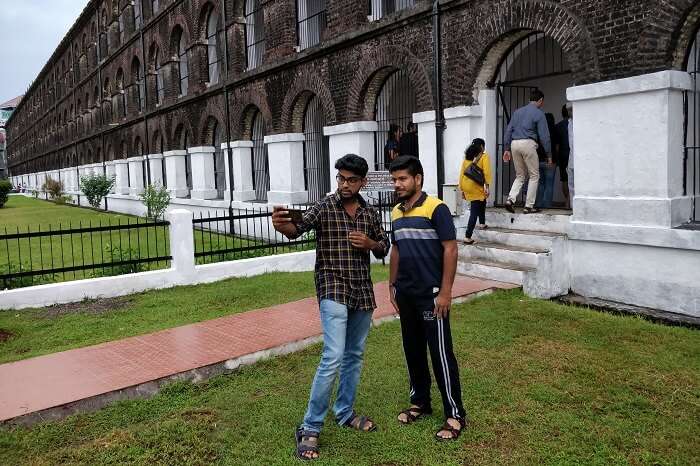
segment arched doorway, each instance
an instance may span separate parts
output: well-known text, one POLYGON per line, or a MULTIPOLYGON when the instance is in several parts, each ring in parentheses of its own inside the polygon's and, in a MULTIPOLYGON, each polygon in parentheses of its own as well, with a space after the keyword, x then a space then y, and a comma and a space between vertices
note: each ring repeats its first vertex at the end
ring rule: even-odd
POLYGON ((698 209, 698 197, 700 197, 700 29, 697 30, 686 60, 686 69, 692 78, 693 88, 685 93, 684 102, 685 135, 684 142, 684 195, 690 196, 692 200, 692 208, 691 221, 696 222, 700 221, 700 209, 698 209))
POLYGON ((267 148, 264 142, 265 132, 265 121, 262 114, 259 109, 253 107, 249 114, 249 128, 250 139, 253 144, 252 152, 253 180, 253 184, 256 195, 255 201, 266 201, 270 185, 269 170, 269 163, 268 159, 267 148))
MULTIPOLYGON (((504 163, 501 158, 504 148, 504 135, 512 114, 517 108, 528 104, 530 92, 534 89, 541 89, 545 96, 544 113, 551 113, 556 121, 562 120, 561 109, 566 103, 566 89, 574 85, 572 72, 563 50, 557 41, 542 32, 533 32, 512 45, 505 54, 498 67, 493 81, 496 89, 497 109, 497 136, 496 157, 495 194, 495 205, 503 205, 515 177, 515 169, 513 163, 504 163)), ((565 204, 558 167, 555 174, 553 206, 562 208, 565 204)))
POLYGON ((416 95, 407 73, 402 70, 397 70, 387 76, 384 81, 377 96, 375 107, 375 120, 379 124, 375 138, 375 162, 377 170, 387 170, 390 162, 388 155, 385 150, 389 136, 389 131, 392 125, 396 125, 403 131, 407 130, 408 124, 412 122, 412 116, 417 110, 417 102, 416 95))
POLYGON ((320 99, 314 95, 309 100, 304 111, 303 130, 305 136, 304 147, 304 167, 305 187, 308 193, 309 201, 313 202, 324 197, 330 190, 330 177, 328 137, 323 135, 323 128, 326 124, 322 105, 320 99))

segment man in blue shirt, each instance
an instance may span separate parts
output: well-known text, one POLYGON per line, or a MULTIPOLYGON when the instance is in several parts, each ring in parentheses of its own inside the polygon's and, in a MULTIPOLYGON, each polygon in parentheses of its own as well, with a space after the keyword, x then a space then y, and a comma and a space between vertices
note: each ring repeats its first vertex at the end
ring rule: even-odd
POLYGON ((400 156, 391 163, 390 170, 397 196, 401 203, 392 210, 392 246, 390 264, 390 300, 400 316, 404 352, 408 367, 411 405, 399 414, 398 421, 407 425, 421 417, 432 413, 430 394, 431 381, 427 362, 426 345, 430 351, 434 375, 441 395, 446 422, 436 434, 439 440, 456 440, 466 425, 466 413, 462 404, 458 365, 453 351, 449 320, 451 297, 457 262, 457 248, 455 227, 448 207, 440 200, 422 192, 423 168, 418 158, 410 156, 400 156))
POLYGON ((544 94, 538 88, 531 92, 529 104, 516 110, 513 114, 507 127, 505 134, 503 161, 507 162, 512 159, 516 170, 516 177, 509 194, 505 206, 509 212, 514 213, 513 206, 522 189, 526 176, 529 175, 529 180, 524 212, 527 214, 541 211, 534 207, 539 180, 539 160, 536 147, 541 144, 547 156, 547 162, 551 167, 552 163, 550 136, 545 114, 541 109, 544 103, 544 94))

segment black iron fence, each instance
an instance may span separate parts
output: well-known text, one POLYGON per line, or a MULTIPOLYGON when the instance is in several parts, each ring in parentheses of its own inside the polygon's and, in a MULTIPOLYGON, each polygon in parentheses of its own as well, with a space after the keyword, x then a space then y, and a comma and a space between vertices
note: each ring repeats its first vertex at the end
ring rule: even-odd
MULTIPOLYGON (((218 211, 213 214, 209 213, 205 216, 201 213, 193 218, 193 223, 195 251, 195 259, 198 264, 212 263, 315 249, 315 233, 310 231, 291 241, 272 228, 272 207, 261 207, 248 209, 238 209, 230 211, 218 211)), ((304 210, 308 206, 293 206, 293 208, 304 210)))
POLYGON ((25 230, 17 227, 12 231, 5 227, 0 235, 0 283, 3 289, 8 289, 64 281, 125 274, 170 267, 169 225, 168 221, 148 221, 136 218, 127 218, 125 222, 120 219, 115 223, 92 222, 63 225, 59 224, 58 228, 37 226, 34 230, 28 226, 25 230))
POLYGON ((692 207, 691 222, 700 222, 700 210, 698 206, 698 199, 700 195, 700 81, 698 77, 700 73, 700 31, 698 31, 688 56, 687 71, 691 76, 694 88, 684 93, 684 152, 683 195, 691 196, 692 207))

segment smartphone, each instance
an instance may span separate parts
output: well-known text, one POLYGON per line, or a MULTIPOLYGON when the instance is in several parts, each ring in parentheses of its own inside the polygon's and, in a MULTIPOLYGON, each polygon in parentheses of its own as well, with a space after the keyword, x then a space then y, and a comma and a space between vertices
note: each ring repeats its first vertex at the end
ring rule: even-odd
POLYGON ((286 208, 288 215, 291 219, 292 223, 297 224, 301 223, 302 221, 304 211, 300 209, 286 208))

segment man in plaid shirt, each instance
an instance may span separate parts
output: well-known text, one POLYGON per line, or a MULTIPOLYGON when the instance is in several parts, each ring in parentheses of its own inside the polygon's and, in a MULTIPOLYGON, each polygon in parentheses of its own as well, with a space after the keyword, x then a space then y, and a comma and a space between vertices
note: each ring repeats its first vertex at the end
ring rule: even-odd
POLYGON ((361 371, 364 348, 371 323, 372 313, 376 306, 370 272, 370 250, 378 259, 386 256, 389 249, 389 242, 377 211, 368 205, 358 192, 366 183, 368 166, 364 158, 349 153, 336 162, 338 188, 336 192, 317 202, 304 213, 301 222, 294 224, 285 208, 276 206, 272 216, 274 228, 292 240, 311 229, 316 230, 316 253, 315 280, 324 340, 322 356, 312 386, 307 410, 303 422, 296 432, 297 456, 302 459, 318 459, 318 437, 329 406, 331 393, 337 372, 340 371, 338 394, 333 410, 339 425, 363 431, 375 431, 377 426, 370 418, 355 414, 353 407, 361 371))

